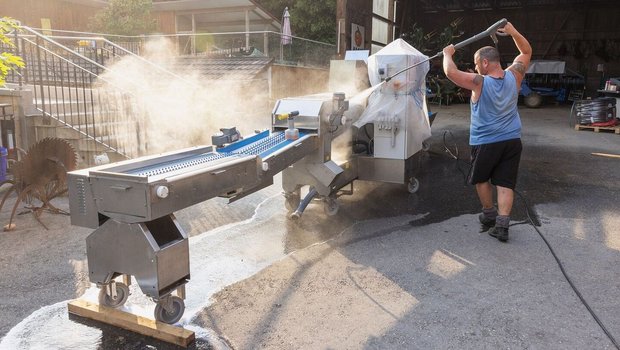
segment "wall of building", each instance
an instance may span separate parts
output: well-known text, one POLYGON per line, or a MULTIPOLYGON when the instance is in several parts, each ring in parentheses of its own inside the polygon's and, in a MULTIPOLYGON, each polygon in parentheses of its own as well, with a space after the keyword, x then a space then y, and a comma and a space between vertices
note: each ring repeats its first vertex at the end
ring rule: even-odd
POLYGON ((0 14, 3 16, 11 17, 20 21, 24 25, 35 28, 42 28, 42 19, 49 19, 50 23, 52 29, 56 29, 80 31, 87 31, 90 18, 101 8, 101 4, 86 5, 60 0, 2 0, 0 3, 0 14))
MULTIPOLYGON (((531 43, 533 50, 533 59, 561 60, 566 62, 566 67, 586 76, 587 94, 594 97, 602 78, 602 73, 596 70, 602 63, 605 77, 620 77, 620 5, 619 1, 596 1, 573 4, 537 6, 525 6, 521 8, 475 11, 469 10, 448 12, 444 10, 432 13, 423 11, 419 1, 414 1, 409 13, 408 29, 414 23, 423 28, 426 33, 436 30, 440 31, 459 18, 463 20, 459 27, 464 33, 453 42, 461 41, 482 31, 501 18, 507 18, 531 43)), ((511 62, 518 52, 510 39, 500 37, 498 47, 502 55, 503 62, 511 62)), ((492 39, 485 39, 462 50, 462 61, 471 64, 475 50, 485 45, 493 45, 492 39)), ((435 61, 435 66, 441 64, 435 61)))
POLYGON ((271 69, 272 70, 271 83, 271 107, 277 99, 294 96, 300 96, 328 91, 327 90, 328 86, 329 72, 325 69, 293 66, 273 65, 271 69))
POLYGON ((351 49, 352 27, 352 23, 354 23, 364 27, 365 30, 363 48, 367 50, 371 50, 372 30, 372 19, 373 13, 372 0, 338 0, 336 13, 337 23, 339 31, 338 35, 339 39, 338 58, 343 59, 346 51, 351 49))

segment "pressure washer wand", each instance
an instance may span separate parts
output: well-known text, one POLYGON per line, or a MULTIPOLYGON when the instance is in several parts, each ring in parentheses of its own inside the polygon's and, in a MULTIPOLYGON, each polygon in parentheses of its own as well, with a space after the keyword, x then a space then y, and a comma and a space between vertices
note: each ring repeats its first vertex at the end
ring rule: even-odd
MULTIPOLYGON (((455 49, 458 49, 484 38, 491 36, 494 42, 497 42, 497 38, 494 36, 499 28, 503 28, 507 23, 507 19, 503 18, 488 28, 484 31, 454 45, 455 49)), ((405 68, 386 78, 385 81, 386 82, 390 81, 393 77, 417 66, 421 64, 429 61, 436 58, 443 56, 443 50, 433 56, 426 59, 415 64, 405 68)))

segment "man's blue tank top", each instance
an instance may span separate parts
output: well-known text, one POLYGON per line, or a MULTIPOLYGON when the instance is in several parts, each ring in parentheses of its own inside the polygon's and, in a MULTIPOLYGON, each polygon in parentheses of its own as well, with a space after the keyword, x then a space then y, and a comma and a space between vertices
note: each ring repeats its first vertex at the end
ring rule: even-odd
POLYGON ((471 102, 470 145, 479 145, 519 138, 521 137, 521 122, 517 108, 518 96, 518 91, 514 74, 509 70, 505 70, 504 79, 499 79, 488 76, 484 76, 484 81, 480 97, 477 102, 471 102))

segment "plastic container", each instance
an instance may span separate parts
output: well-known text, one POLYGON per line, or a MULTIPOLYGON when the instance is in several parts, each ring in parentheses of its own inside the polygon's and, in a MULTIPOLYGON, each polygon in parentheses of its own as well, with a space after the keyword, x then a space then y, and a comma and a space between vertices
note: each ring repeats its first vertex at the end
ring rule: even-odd
POLYGON ((0 147, 0 181, 4 181, 6 180, 7 170, 7 166, 8 152, 7 148, 3 147, 0 147))

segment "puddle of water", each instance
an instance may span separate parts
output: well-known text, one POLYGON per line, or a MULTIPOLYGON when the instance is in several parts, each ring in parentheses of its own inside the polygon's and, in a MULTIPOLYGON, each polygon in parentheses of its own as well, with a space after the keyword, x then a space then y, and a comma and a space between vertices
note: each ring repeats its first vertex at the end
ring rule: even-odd
MULTIPOLYGON (((249 277, 286 255, 283 241, 286 234, 285 215, 281 202, 274 199, 282 196, 278 194, 267 198, 258 205, 253 216, 245 221, 220 227, 196 236, 189 238, 191 280, 186 286, 187 294, 185 314, 178 324, 195 332, 197 340, 203 339, 216 348, 226 348, 214 331, 202 328, 190 322, 203 309, 209 305, 211 296, 226 286, 249 277)), ((102 344, 102 329, 85 325, 69 319, 67 308, 68 300, 44 307, 36 311, 10 330, 0 343, 0 349, 67 349, 100 349, 102 344)), ((152 319, 155 304, 142 294, 136 282, 130 286, 131 295, 122 310, 152 319)), ((81 299, 97 303, 99 289, 93 286, 87 290, 81 299)))

